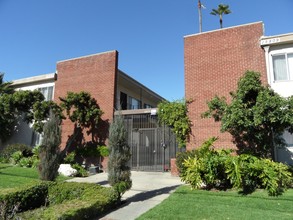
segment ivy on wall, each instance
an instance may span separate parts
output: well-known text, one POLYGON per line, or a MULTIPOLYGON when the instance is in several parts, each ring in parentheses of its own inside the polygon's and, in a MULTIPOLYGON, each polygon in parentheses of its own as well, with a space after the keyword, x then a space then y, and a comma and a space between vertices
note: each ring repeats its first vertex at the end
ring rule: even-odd
POLYGON ((187 111, 187 106, 189 102, 183 99, 182 100, 178 100, 170 102, 171 101, 165 101, 161 102, 158 106, 158 112, 159 122, 167 125, 171 127, 172 131, 176 134, 176 140, 178 141, 179 147, 183 147, 186 145, 186 141, 188 140, 191 130, 190 125, 191 127, 191 123, 189 119, 187 114, 188 110, 187 111))

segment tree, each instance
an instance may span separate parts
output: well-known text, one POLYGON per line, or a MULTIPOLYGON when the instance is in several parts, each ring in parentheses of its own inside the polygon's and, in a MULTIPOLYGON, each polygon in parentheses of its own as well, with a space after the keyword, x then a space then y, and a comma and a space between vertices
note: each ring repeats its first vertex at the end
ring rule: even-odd
POLYGON ((172 101, 174 102, 164 101, 158 104, 158 116, 160 123, 163 123, 171 127, 171 130, 175 133, 177 142, 178 142, 180 148, 181 147, 185 146, 187 140, 188 140, 190 132, 191 132, 190 125, 191 123, 188 117, 187 112, 187 106, 189 102, 188 102, 184 100, 183 100, 172 101))
POLYGON ((212 9, 212 12, 210 14, 212 15, 219 16, 220 20, 220 28, 223 28, 223 15, 226 14, 230 14, 231 12, 229 8, 229 5, 219 4, 218 7, 218 9, 212 9))
POLYGON ((44 101, 44 97, 41 92, 36 90, 32 91, 23 90, 15 91, 13 87, 11 82, 3 83, 3 74, 0 74, 0 139, 3 143, 11 136, 17 127, 17 123, 22 120, 28 123, 33 123, 33 127, 36 131, 41 133, 43 128, 44 122, 49 116, 49 109, 51 109, 61 120, 63 116, 60 108, 57 104, 52 101, 44 101))
POLYGON ((82 91, 78 93, 68 92, 66 97, 62 98, 60 97, 61 102, 60 106, 66 113, 68 117, 75 125, 75 129, 74 133, 71 138, 68 142, 64 152, 71 147, 71 144, 75 141, 76 137, 82 133, 83 129, 88 128, 88 134, 92 134, 92 142, 96 141, 94 137, 95 131, 103 113, 99 107, 96 100, 91 97, 90 93, 82 91))
POLYGON ((111 123, 109 131, 109 151, 110 151, 108 163, 108 178, 109 184, 117 190, 121 197, 124 192, 131 188, 132 185, 130 168, 127 164, 131 157, 130 147, 127 143, 127 132, 124 125, 124 121, 122 115, 114 116, 114 121, 111 123))
POLYGON ((70 92, 68 92, 66 97, 64 98, 60 98, 61 102, 61 106, 66 112, 66 114, 71 121, 83 129, 85 128, 89 128, 93 131, 96 127, 96 126, 100 120, 103 113, 101 109, 99 107, 95 99, 91 97, 91 95, 87 92, 82 91, 78 93, 70 92))
POLYGON ((60 163, 60 154, 61 132, 60 121, 51 110, 49 120, 45 123, 44 128, 44 135, 42 144, 40 148, 40 152, 39 156, 40 158, 39 171, 40 179, 43 180, 50 181, 54 181, 58 175, 58 170, 60 163))
POLYGON ((282 97, 276 93, 269 87, 261 85, 260 74, 252 71, 247 71, 243 77, 238 81, 238 87, 235 93, 231 92, 231 103, 227 103, 226 98, 217 96, 208 102, 208 106, 209 110, 203 114, 203 117, 212 117, 216 121, 221 121, 221 131, 223 132, 227 131, 232 135, 240 153, 245 153, 267 158, 275 159, 274 152, 276 146, 284 146, 285 144, 281 134, 287 129, 291 134, 293 131, 293 97, 285 98, 282 97))

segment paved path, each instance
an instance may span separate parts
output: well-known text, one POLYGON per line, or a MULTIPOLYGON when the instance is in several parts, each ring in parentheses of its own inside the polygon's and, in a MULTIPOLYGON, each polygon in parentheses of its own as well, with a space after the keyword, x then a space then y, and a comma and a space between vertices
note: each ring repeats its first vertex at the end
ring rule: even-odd
MULTIPOLYGON (((132 188, 123 195, 122 200, 125 200, 125 203, 112 212, 100 217, 100 219, 105 220, 131 220, 135 219, 144 213, 158 204, 170 195, 170 193, 178 187, 178 186, 183 184, 178 177, 173 177, 170 173, 154 172, 142 172, 132 171, 132 188)), ((101 185, 108 186, 107 173, 102 173, 94 175, 85 178, 74 178, 69 181, 86 182, 97 183, 101 185)))

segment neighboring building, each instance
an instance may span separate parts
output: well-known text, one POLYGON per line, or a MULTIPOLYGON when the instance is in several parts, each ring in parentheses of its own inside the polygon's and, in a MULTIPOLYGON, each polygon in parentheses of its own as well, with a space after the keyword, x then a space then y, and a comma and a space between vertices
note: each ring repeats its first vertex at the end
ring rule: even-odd
MULTIPOLYGON (((13 87, 17 90, 37 90, 41 91, 45 98, 45 100, 52 100, 54 95, 54 87, 57 76, 55 73, 50 73, 52 74, 48 74, 17 80, 13 81, 13 87)), ((6 145, 14 143, 20 143, 32 146, 35 146, 40 144, 42 139, 41 135, 33 130, 31 124, 28 124, 20 119, 19 118, 18 124, 12 137, 5 143, 6 145)))
MULTIPOLYGON (((289 34, 279 35, 269 37, 265 36, 261 38, 260 43, 263 49, 264 49, 266 62, 268 82, 272 89, 284 97, 288 97, 293 95, 293 33, 289 34)), ((286 131, 283 136, 287 144, 287 148, 277 148, 276 151, 277 161, 286 161, 293 164, 293 135, 286 131)))
MULTIPOLYGON (((125 119, 127 126, 129 139, 129 143, 133 152, 132 165, 135 169, 154 170, 162 170, 169 166, 169 159, 175 156, 177 145, 172 134, 168 140, 161 140, 161 131, 156 116, 156 107, 164 98, 157 94, 118 69, 118 51, 111 51, 102 53, 81 57, 71 59, 57 62, 56 74, 50 74, 13 81, 13 86, 18 89, 26 89, 30 90, 39 89, 45 96, 47 100, 53 100, 60 104, 59 97, 65 97, 68 91, 75 92, 85 91, 90 93, 92 97, 96 99, 99 106, 103 112, 101 124, 95 138, 96 143, 107 143, 109 123, 111 122, 116 111, 120 110, 125 119), (161 146, 162 141, 170 143, 168 149, 163 149, 161 146), (148 156, 143 155, 148 154, 148 156)), ((41 136, 32 130, 31 125, 21 122, 17 132, 8 143, 24 143, 28 145, 34 146, 41 143, 41 136)), ((62 140, 61 147, 64 148, 69 138, 75 129, 73 123, 68 119, 62 121, 62 140)), ((83 142, 92 141, 92 136, 83 131, 83 142)), ((164 134, 169 132, 169 129, 164 129, 164 134)))
MULTIPOLYGON (((189 150, 198 146, 205 140, 213 136, 220 138, 215 144, 216 147, 237 148, 232 142, 232 138, 230 133, 220 133, 220 123, 215 123, 213 119, 205 119, 201 118, 201 114, 208 110, 207 101, 211 100, 215 95, 221 96, 230 97, 229 92, 236 90, 238 81, 248 69, 261 73, 262 83, 268 83, 276 92, 285 97, 293 95, 293 53, 292 34, 269 37, 264 37, 262 21, 249 24, 186 36, 184 40, 185 88, 185 98, 193 100, 188 109, 190 119, 192 123, 192 133, 187 148, 189 150)), ((293 163, 292 156, 289 150, 293 143, 293 138, 289 133, 285 132, 284 136, 287 142, 288 146, 285 150, 278 150, 278 160, 293 163)))

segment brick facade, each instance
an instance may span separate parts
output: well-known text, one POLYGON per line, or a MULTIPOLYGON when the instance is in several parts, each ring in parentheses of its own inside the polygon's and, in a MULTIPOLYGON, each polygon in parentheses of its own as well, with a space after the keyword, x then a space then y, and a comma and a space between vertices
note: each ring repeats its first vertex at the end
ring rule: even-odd
POLYGON ((185 97, 194 101, 189 106, 189 116, 192 122, 192 134, 187 149, 189 150, 200 145, 205 140, 213 136, 220 137, 216 143, 216 147, 236 147, 232 142, 232 138, 230 133, 220 133, 220 123, 215 123, 213 119, 202 119, 200 115, 208 109, 206 102, 212 99, 215 95, 229 97, 229 92, 236 90, 238 81, 248 69, 262 73, 262 82, 267 83, 265 59, 265 54, 259 43, 261 36, 263 36, 263 23, 256 23, 229 28, 188 36, 184 38, 184 56, 185 78, 185 97))
MULTIPOLYGON (((90 93, 97 101, 100 108, 104 113, 102 116, 103 124, 104 129, 100 129, 100 131, 108 131, 108 124, 113 117, 114 111, 116 81, 118 68, 118 52, 116 51, 107 52, 78 58, 57 62, 57 68, 58 78, 55 84, 54 100, 59 104, 59 97, 65 97, 68 91, 75 92, 85 91, 90 93)), ((62 126, 62 148, 64 148, 69 136, 73 134, 74 126, 69 120, 64 120, 62 126)), ((108 134, 100 134, 98 141, 102 142, 106 140, 108 134)), ((90 141, 91 137, 84 132, 84 137, 85 141, 90 141)))

